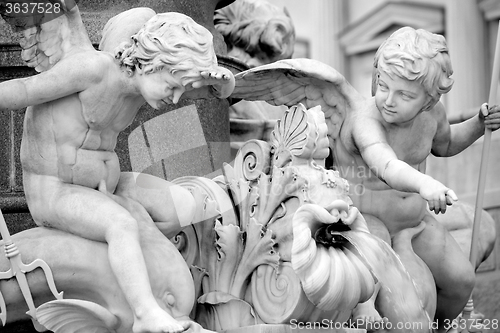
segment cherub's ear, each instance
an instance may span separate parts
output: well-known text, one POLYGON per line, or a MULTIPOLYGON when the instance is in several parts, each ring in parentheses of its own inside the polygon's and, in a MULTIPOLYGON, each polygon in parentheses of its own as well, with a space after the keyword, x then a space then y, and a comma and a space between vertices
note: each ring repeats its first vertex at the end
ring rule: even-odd
POLYGON ((372 79, 371 92, 372 96, 375 96, 377 89, 379 74, 378 69, 375 67, 373 67, 372 75, 372 79))
POLYGON ((436 96, 438 97, 433 97, 429 95, 427 96, 427 100, 422 109, 422 111, 428 111, 432 110, 437 103, 440 99, 440 95, 436 96))

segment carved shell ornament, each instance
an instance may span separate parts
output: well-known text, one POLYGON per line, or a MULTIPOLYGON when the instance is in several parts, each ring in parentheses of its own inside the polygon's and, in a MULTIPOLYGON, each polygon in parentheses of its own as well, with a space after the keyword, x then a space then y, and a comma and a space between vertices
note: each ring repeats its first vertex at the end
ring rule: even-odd
POLYGON ((328 158, 329 150, 329 143, 326 135, 328 130, 320 105, 311 109, 307 109, 300 103, 286 111, 282 119, 279 119, 275 128, 272 133, 271 144, 275 148, 274 155, 275 160, 274 165, 277 167, 282 167, 289 163, 300 164, 300 161, 307 161, 311 159, 318 160, 328 158))
POLYGON ((282 119, 278 121, 272 136, 272 144, 274 151, 273 161, 274 167, 287 169, 292 167, 299 177, 306 179, 300 206, 293 216, 293 242, 291 252, 291 264, 301 282, 302 287, 309 300, 320 309, 326 311, 334 310, 343 311, 351 311, 358 303, 367 301, 373 295, 375 281, 360 255, 359 251, 343 237, 343 232, 367 232, 368 230, 361 217, 349 226, 341 221, 348 219, 349 205, 352 203, 348 195, 348 183, 335 171, 325 169, 315 162, 327 158, 329 143, 327 137, 327 128, 324 116, 320 106, 309 109, 300 104, 286 111, 282 119))
MULTIPOLYGON (((311 302, 324 311, 335 309, 339 311, 350 311, 359 303, 366 302, 373 294, 375 286, 375 281, 369 268, 365 263, 360 250, 348 241, 343 233, 351 233, 354 238, 356 232, 364 232, 362 225, 352 229, 342 224, 337 217, 331 214, 328 210, 317 205, 307 204, 298 209, 293 219, 293 232, 294 240, 292 250, 292 266, 299 277, 304 291, 311 302)), ((336 206, 339 202, 333 202, 332 207, 336 206)))

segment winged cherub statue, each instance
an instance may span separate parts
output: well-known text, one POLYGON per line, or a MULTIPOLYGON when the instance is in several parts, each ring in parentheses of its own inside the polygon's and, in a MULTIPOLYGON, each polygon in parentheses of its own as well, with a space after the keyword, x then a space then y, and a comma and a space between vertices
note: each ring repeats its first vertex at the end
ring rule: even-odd
MULTIPOLYGON (((171 293, 165 293, 161 297, 153 293, 150 276, 155 259, 145 258, 142 230, 154 220, 165 222, 165 233, 173 235, 183 226, 192 222, 194 201, 188 191, 158 179, 152 179, 153 192, 136 186, 135 175, 121 173, 117 156, 114 151, 118 134, 130 124, 143 104, 147 103, 157 110, 179 101, 181 96, 210 88, 221 98, 229 96, 234 86, 234 78, 229 70, 218 66, 209 31, 196 23, 189 17, 179 13, 166 13, 134 16, 129 14, 129 18, 140 17, 142 27, 121 44, 121 34, 113 35, 118 30, 131 31, 127 26, 113 26, 103 48, 110 44, 118 46, 114 53, 94 50, 83 25, 78 8, 72 0, 60 2, 61 15, 41 19, 42 23, 24 30, 22 58, 40 74, 0 83, 0 111, 15 110, 27 107, 21 148, 24 188, 29 209, 37 225, 57 229, 89 240, 106 243, 109 264, 133 316, 133 332, 182 332, 192 324, 185 313, 184 320, 176 320, 180 315, 171 309, 186 301, 171 293)), ((172 256, 169 264, 178 268, 178 276, 171 284, 189 283, 189 271, 181 257, 172 256)), ((191 308, 193 303, 188 290, 186 296, 191 308)))
MULTIPOLYGON (((476 116, 460 124, 450 125, 439 97, 450 90, 453 85, 451 64, 445 37, 405 26, 393 33, 380 47, 375 56, 373 98, 362 97, 335 69, 317 61, 306 59, 283 60, 243 72, 236 76, 236 86, 233 97, 249 100, 264 100, 271 104, 292 106, 300 102, 309 108, 320 105, 324 113, 328 127, 328 134, 335 165, 341 176, 350 182, 350 196, 367 221, 371 231, 389 242, 394 235, 406 229, 415 227, 424 222, 425 228, 413 240, 413 250, 428 266, 433 274, 438 289, 436 319, 440 326, 457 316, 466 304, 474 285, 474 269, 449 232, 430 212, 442 213, 458 199, 453 191, 438 181, 425 174, 425 160, 430 153, 439 156, 451 156, 459 153, 483 135, 485 126, 495 130, 500 127, 500 107, 483 104, 476 116)), ((358 316, 379 316, 373 312, 363 315, 362 308, 358 316)))

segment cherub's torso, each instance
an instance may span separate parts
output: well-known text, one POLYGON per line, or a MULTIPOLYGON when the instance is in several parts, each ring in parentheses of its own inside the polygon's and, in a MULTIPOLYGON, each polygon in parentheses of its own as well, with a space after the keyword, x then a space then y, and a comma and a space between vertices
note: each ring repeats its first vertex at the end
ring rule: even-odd
POLYGON ((411 126, 406 128, 390 127, 383 121, 373 99, 368 99, 366 107, 358 111, 350 118, 346 119, 342 127, 339 139, 334 141, 334 162, 343 177, 350 182, 350 194, 355 206, 364 214, 371 214, 384 222, 392 233, 403 228, 416 225, 421 221, 426 210, 426 203, 418 193, 403 192, 392 189, 385 183, 379 179, 363 160, 352 135, 353 130, 369 131, 374 126, 382 126, 386 141, 392 148, 398 158, 421 172, 425 172, 425 161, 432 148, 432 142, 438 125, 430 112, 424 112, 418 115, 411 126))
POLYGON ((125 75, 114 61, 111 55, 104 53, 90 53, 96 60, 100 68, 90 70, 104 70, 99 75, 102 79, 98 82, 94 81, 83 91, 46 103, 29 107, 26 112, 21 153, 21 159, 24 173, 28 173, 58 177, 61 181, 95 188, 103 178, 112 190, 118 180, 120 171, 117 157, 114 151, 118 134, 129 125, 133 120, 144 101, 140 95, 127 93, 123 78, 125 75))

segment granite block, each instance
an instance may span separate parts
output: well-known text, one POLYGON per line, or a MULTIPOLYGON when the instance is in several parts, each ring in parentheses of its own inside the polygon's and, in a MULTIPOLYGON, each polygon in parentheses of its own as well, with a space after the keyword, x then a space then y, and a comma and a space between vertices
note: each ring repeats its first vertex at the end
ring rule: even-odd
POLYGON ((14 152, 12 157, 13 161, 12 168, 13 166, 12 175, 13 179, 11 184, 13 188, 13 191, 21 192, 23 191, 22 168, 20 158, 20 149, 23 132, 23 126, 25 113, 25 109, 16 111, 12 113, 13 121, 13 136, 12 140, 14 152))
POLYGON ((10 191, 10 181, 11 147, 11 116, 10 112, 0 112, 0 128, 2 129, 0 132, 0 193, 10 191))

